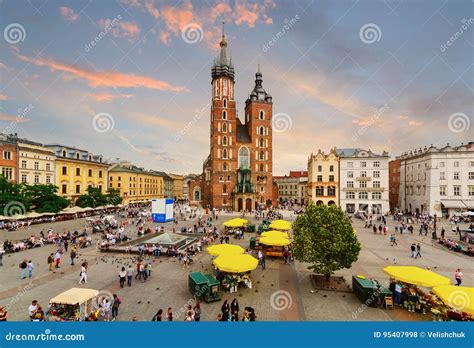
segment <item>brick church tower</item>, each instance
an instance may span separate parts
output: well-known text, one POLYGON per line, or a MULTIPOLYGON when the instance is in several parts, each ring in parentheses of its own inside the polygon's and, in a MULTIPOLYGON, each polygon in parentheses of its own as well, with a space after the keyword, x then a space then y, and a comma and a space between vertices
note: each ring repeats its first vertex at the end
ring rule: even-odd
POLYGON ((220 44, 220 52, 213 65, 211 72, 212 100, 210 114, 210 154, 203 165, 203 172, 201 176, 189 182, 189 197, 191 202, 199 203, 206 207, 221 209, 245 210, 264 209, 274 204, 272 149, 272 97, 263 87, 263 78, 259 67, 256 74, 255 85, 245 103, 245 118, 244 123, 238 118, 234 96, 235 73, 231 58, 227 55, 227 42, 223 33, 220 44))

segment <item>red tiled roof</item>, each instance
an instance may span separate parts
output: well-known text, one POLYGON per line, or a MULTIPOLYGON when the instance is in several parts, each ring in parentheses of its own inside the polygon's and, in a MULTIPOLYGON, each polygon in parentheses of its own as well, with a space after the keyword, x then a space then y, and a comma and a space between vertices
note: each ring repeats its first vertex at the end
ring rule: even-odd
POLYGON ((307 177, 308 175, 308 171, 290 171, 290 172, 289 176, 294 178, 307 177))

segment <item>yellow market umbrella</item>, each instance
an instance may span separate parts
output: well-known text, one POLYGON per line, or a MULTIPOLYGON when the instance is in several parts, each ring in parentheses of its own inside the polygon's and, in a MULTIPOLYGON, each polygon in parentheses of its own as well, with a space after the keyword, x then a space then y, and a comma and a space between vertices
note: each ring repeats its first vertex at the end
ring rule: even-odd
POLYGON ((238 218, 237 218, 224 222, 224 226, 227 227, 235 228, 238 227, 242 227, 248 223, 248 221, 244 219, 238 218))
POLYGON ((246 254, 224 254, 226 255, 221 255, 214 259, 213 263, 219 270, 230 273, 241 273, 250 271, 256 269, 258 265, 258 260, 250 255, 246 254))
POLYGON ((286 232, 274 231, 266 231, 268 232, 263 232, 261 235, 261 237, 280 238, 284 238, 288 239, 288 235, 286 232))
POLYGON ((284 230, 284 231, 292 229, 291 228, 291 223, 285 220, 275 220, 273 221, 272 221, 269 227, 273 229, 280 230, 284 230))
POLYGON ((386 266, 383 270, 386 274, 395 279, 407 283, 424 287, 433 287, 441 285, 450 285, 450 279, 428 270, 414 266, 386 266))
POLYGON ((229 244, 216 244, 218 245, 214 245, 207 248, 207 252, 211 255, 213 256, 228 255, 243 254, 245 251, 243 248, 237 245, 229 244))
POLYGON ((286 246, 292 243, 290 241, 288 238, 267 237, 263 237, 259 239, 259 244, 263 244, 269 246, 286 246))
POLYGON ((474 287, 465 287, 450 285, 442 285, 440 286, 435 286, 432 290, 445 304, 456 310, 474 315, 474 287))

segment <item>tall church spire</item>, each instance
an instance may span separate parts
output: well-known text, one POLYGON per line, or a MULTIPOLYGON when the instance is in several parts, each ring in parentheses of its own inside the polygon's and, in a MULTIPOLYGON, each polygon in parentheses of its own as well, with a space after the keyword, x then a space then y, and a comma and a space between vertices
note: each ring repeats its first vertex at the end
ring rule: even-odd
POLYGON ((228 65, 227 54, 227 49, 226 51, 227 45, 227 43, 225 37, 224 28, 225 22, 222 22, 222 36, 220 44, 220 49, 219 64, 222 65, 228 65))
POLYGON ((227 58, 227 43, 224 30, 225 22, 222 22, 222 35, 221 40, 219 44, 220 46, 220 51, 218 56, 213 66, 212 71, 212 78, 214 79, 218 77, 228 77, 234 80, 234 69, 232 64, 232 60, 227 58))

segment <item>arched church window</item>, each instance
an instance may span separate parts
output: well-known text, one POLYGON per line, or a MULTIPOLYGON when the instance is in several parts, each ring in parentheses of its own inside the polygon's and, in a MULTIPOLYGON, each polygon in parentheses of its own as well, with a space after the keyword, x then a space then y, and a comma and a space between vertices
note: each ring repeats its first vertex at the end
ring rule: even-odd
POLYGON ((264 160, 265 156, 264 158, 264 153, 262 150, 260 153, 260 160, 264 160))
POLYGON ((227 145, 227 137, 225 136, 223 136, 222 143, 223 145, 227 145))
POLYGON ((226 108, 227 108, 227 99, 224 99, 223 102, 223 107, 226 108))
POLYGON ((227 125, 228 124, 224 123, 222 125, 222 130, 223 132, 227 132, 227 125))
POLYGON ((227 112, 226 111, 222 111, 222 119, 226 120, 227 118, 227 112))
POLYGON ((250 157, 248 148, 246 147, 242 147, 239 149, 238 156, 238 167, 241 168, 249 168, 249 157, 250 157))
POLYGON ((262 110, 260 110, 259 114, 259 118, 260 120, 264 120, 264 111, 262 110))
POLYGON ((227 159, 227 149, 223 149, 223 158, 226 159, 227 159))

